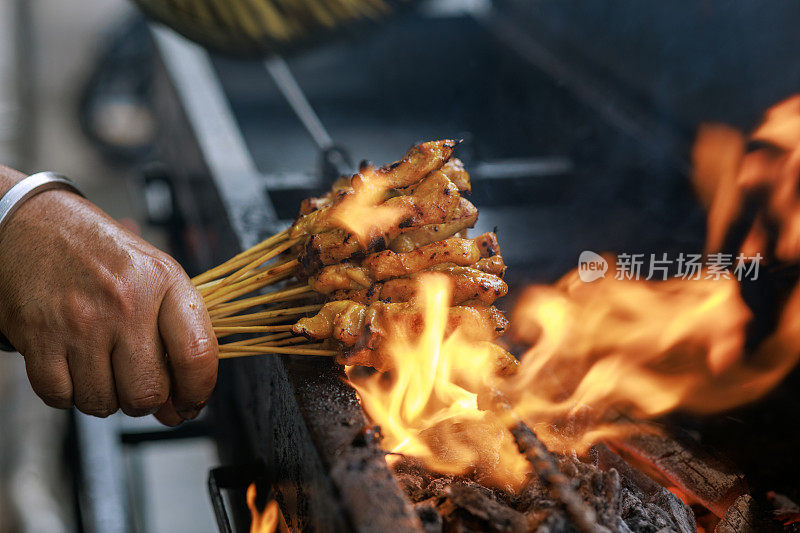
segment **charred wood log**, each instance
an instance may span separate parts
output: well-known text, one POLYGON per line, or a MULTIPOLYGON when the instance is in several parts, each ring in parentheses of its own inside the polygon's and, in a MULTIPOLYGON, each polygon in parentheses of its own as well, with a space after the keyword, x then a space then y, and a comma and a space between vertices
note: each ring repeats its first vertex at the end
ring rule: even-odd
POLYGON ((743 475, 734 466, 687 440, 678 440, 654 431, 650 428, 644 427, 645 431, 608 443, 621 455, 638 466, 646 468, 657 476, 662 476, 666 484, 672 484, 721 518, 736 500, 748 491, 743 475))
POLYGON ((512 533, 524 533, 527 529, 527 521, 523 514, 499 502, 474 486, 463 483, 456 483, 449 486, 445 491, 445 495, 442 501, 438 506, 438 510, 443 520, 443 531, 448 533, 485 532, 512 533))
POLYGON ((602 443, 591 448, 596 466, 603 471, 618 473, 621 495, 620 514, 627 525, 634 531, 647 530, 647 524, 657 523, 681 533, 694 533, 696 529, 695 517, 691 509, 674 495, 639 470, 633 467, 602 443))
POLYGON ((764 518, 755 501, 750 495, 743 495, 736 499, 733 505, 729 507, 722 519, 715 527, 714 533, 759 533, 773 531, 782 531, 777 523, 771 523, 764 518))

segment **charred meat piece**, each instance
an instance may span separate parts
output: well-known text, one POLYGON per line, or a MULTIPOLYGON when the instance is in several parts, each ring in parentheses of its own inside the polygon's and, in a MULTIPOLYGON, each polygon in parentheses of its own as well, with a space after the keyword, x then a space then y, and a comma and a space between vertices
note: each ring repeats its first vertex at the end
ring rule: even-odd
MULTIPOLYGON (((367 186, 377 186, 388 192, 392 189, 411 186, 428 179, 432 173, 439 173, 457 192, 458 188, 450 182, 447 174, 438 171, 451 155, 456 142, 448 140, 425 143, 413 147, 403 159, 389 166, 376 170, 369 167, 364 167, 350 179, 349 186, 344 186, 341 179, 330 193, 324 197, 310 201, 301 207, 301 216, 292 227, 290 234, 292 238, 319 233, 336 228, 334 212, 339 204, 350 195, 357 194, 367 186)), ((400 196, 387 200, 382 196, 381 201, 389 202, 393 200, 402 210, 408 210, 407 216, 414 216, 414 205, 406 205, 409 201, 399 200, 408 196, 400 196)), ((463 181, 463 176, 454 169, 453 174, 463 181)))
POLYGON ((416 228, 411 228, 391 240, 388 247, 395 252, 409 252, 419 247, 451 237, 465 229, 473 227, 478 217, 478 209, 465 198, 459 198, 459 204, 448 219, 442 223, 431 224, 416 228))
POLYGON ((507 268, 501 255, 498 254, 491 257, 480 259, 473 267, 487 273, 493 274, 501 278, 503 277, 507 268))
POLYGON ((349 299, 366 304, 379 300, 398 302, 408 301, 413 297, 417 283, 414 275, 422 272, 435 271, 448 275, 453 283, 452 305, 456 305, 472 299, 490 306, 495 299, 507 294, 507 287, 501 278, 505 268, 494 233, 488 233, 472 239, 453 238, 429 244, 419 249, 405 253, 385 251, 368 256, 359 264, 349 261, 324 267, 319 273, 309 279, 309 286, 320 294, 333 295, 333 299, 349 299))
MULTIPOLYGON (((460 305, 466 302, 483 305, 492 305, 496 299, 506 295, 508 291, 508 287, 500 277, 469 267, 463 267, 452 265, 437 271, 447 275, 452 283, 452 289, 450 305, 460 305)), ((394 303, 411 301, 414 297, 419 288, 419 282, 415 275, 411 277, 395 278, 382 282, 378 282, 366 288, 341 288, 330 294, 334 299, 346 299, 365 304, 370 304, 380 300, 394 303)))
MULTIPOLYGON (((443 173, 437 171, 431 174, 416 187, 411 195, 393 198, 384 203, 399 206, 406 215, 398 224, 385 229, 385 232, 371 237, 366 247, 352 234, 340 228, 313 234, 300 253, 299 261, 302 267, 301 276, 312 275, 324 266, 341 262, 353 257, 361 256, 385 249, 390 240, 407 231, 412 231, 416 228, 449 221, 463 216, 465 207, 454 185, 443 173)), ((319 214, 321 218, 328 211, 316 211, 308 217, 319 214)), ((324 217, 316 220, 322 225, 324 217)), ((458 226, 451 234, 463 228, 458 226)), ((429 239, 428 243, 440 239, 429 239)), ((467 202, 468 206, 474 209, 473 205, 467 202)))
MULTIPOLYGON (((368 306, 347 300, 328 302, 315 316, 300 319, 293 327, 293 333, 318 341, 334 337, 348 347, 356 343, 351 339, 356 336, 356 332, 361 332, 361 342, 369 346, 386 337, 388 328, 397 328, 405 334, 413 337, 422 332, 423 320, 421 309, 411 303, 394 303, 376 302, 368 306), (346 336, 340 338, 338 331, 347 331, 346 336)), ((465 306, 454 306, 448 310, 447 334, 458 328, 477 339, 497 338, 505 332, 508 326, 508 321, 496 307, 465 306)))
MULTIPOLYGON (((495 300, 507 294, 508 288, 504 281, 498 277, 469 267, 454 267, 446 272, 452 283, 451 305, 459 305, 469 301, 482 304, 487 306, 493 304, 495 300)), ((404 302, 412 300, 419 286, 417 278, 398 278, 385 281, 380 290, 380 300, 395 302, 404 302)))
POLYGON ((357 290, 369 288, 374 282, 369 269, 361 265, 351 262, 338 263, 324 267, 316 276, 309 278, 308 282, 310 287, 316 292, 323 294, 329 294, 335 291, 342 290, 357 290))
MULTIPOLYGON (((406 304, 390 304, 379 302, 369 306, 362 306, 365 311, 359 335, 354 335, 355 318, 347 323, 348 329, 340 337, 335 337, 343 346, 342 355, 338 356, 337 361, 343 364, 356 364, 373 367, 382 371, 391 368, 393 359, 387 351, 388 328, 397 328, 404 335, 412 339, 418 336, 423 328, 421 312, 413 306, 406 304), (355 338, 357 342, 349 342, 355 338)), ((454 306, 449 309, 446 334, 450 334, 457 329, 478 343, 484 343, 497 360, 496 370, 500 373, 512 373, 516 371, 517 363, 515 358, 503 349, 486 340, 502 334, 508 323, 500 311, 493 307, 454 306)), ((341 316, 361 316, 350 309, 341 316)), ((305 326, 304 331, 309 332, 309 328, 305 326)))
POLYGON ((373 280, 379 281, 391 278, 404 276, 427 269, 434 265, 445 263, 467 266, 474 264, 483 257, 482 252, 487 242, 492 242, 492 250, 499 249, 494 238, 486 234, 473 239, 452 238, 428 244, 410 252, 398 253, 388 250, 370 255, 363 260, 362 265, 368 269, 373 280))
MULTIPOLYGON (((447 139, 422 143, 411 148, 402 159, 390 165, 381 168, 376 171, 383 175, 391 188, 403 188, 415 184, 432 171, 440 169, 450 158, 458 142, 453 140, 447 139)), ((357 174, 354 180, 359 179, 357 174)))
POLYGON ((461 193, 471 193, 471 184, 470 177, 461 160, 457 158, 451 158, 443 165, 441 169, 456 186, 461 193))

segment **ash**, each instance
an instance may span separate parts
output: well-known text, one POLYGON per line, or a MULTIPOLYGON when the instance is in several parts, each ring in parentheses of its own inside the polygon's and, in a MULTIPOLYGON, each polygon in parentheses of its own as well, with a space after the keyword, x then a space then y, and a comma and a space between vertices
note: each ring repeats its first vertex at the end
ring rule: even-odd
MULTIPOLYGON (((450 532, 568 532, 577 531, 558 501, 554 500, 535 475, 531 475, 524 487, 516 492, 507 489, 489 488, 481 483, 479 473, 457 476, 442 475, 427 470, 418 460, 404 457, 394 464, 393 469, 396 477, 413 504, 428 533, 450 532)), ((694 513, 674 495, 633 468, 622 459, 604 446, 596 446, 587 462, 576 457, 559 456, 559 466, 562 472, 571 478, 576 489, 585 502, 595 510, 598 524, 614 532, 643 532, 675 531, 683 533, 694 533, 696 529, 694 513)))

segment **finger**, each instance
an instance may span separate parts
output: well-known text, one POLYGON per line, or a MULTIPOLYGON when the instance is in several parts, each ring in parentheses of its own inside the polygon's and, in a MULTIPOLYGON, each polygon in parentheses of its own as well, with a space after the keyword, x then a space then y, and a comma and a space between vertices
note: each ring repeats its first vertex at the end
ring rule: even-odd
POLYGON ((218 362, 218 348, 212 325, 201 296, 186 278, 177 282, 168 288, 162 301, 158 321, 161 337, 167 352, 167 358, 171 373, 172 385, 171 394, 172 402, 178 414, 185 419, 195 418, 213 390, 216 382, 218 362))
POLYGON ((124 413, 130 416, 144 416, 156 413, 167 401, 169 396, 170 382, 163 347, 154 320, 145 321, 141 323, 152 323, 152 330, 144 333, 130 333, 118 339, 113 350, 111 359, 119 404, 124 413))
POLYGON ((73 403, 73 386, 66 355, 61 349, 48 350, 44 345, 35 349, 27 351, 23 354, 28 378, 35 393, 50 407, 65 409, 72 407, 73 403))
POLYGON ((67 348, 67 358, 73 385, 73 397, 76 408, 86 414, 103 418, 109 416, 118 410, 118 404, 109 347, 96 343, 88 343, 82 346, 72 346, 67 348))
POLYGON ((154 415, 157 420, 167 426, 173 427, 178 425, 184 421, 182 417, 177 413, 171 400, 168 400, 154 415))

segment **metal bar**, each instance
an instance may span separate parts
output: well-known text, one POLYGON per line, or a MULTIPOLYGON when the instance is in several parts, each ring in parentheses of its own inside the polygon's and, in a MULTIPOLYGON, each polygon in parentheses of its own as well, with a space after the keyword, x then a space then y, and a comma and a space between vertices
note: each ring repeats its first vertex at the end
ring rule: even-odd
POLYGON ((223 472, 224 466, 210 471, 208 477, 207 486, 218 527, 221 533, 232 533, 232 528, 230 519, 221 489, 226 487, 222 487, 218 478, 223 472))
POLYGON ((126 533, 128 529, 128 510, 125 503, 124 488, 124 469, 118 436, 119 422, 117 416, 102 420, 75 411, 76 435, 82 478, 80 482, 81 491, 79 495, 80 509, 85 530, 89 532, 116 533, 126 533))
POLYGON ((308 101, 284 59, 277 54, 265 59, 264 65, 278 88, 321 151, 328 150, 334 146, 333 140, 308 101))
MULTIPOLYGON (((222 364, 220 381, 213 404, 220 426, 230 419, 240 419, 239 428, 256 456, 275 469, 278 480, 275 489, 293 527, 329 531, 422 531, 422 524, 389 469, 377 442, 365 442, 361 436, 367 422, 352 388, 343 383, 341 370, 328 359, 272 357, 227 361, 222 364)), ((227 210, 231 223, 213 238, 215 249, 237 243, 239 249, 256 243, 258 233, 276 223, 268 195, 262 190, 263 180, 255 170, 207 53, 182 38, 163 29, 155 29, 156 42, 170 87, 164 87, 164 112, 175 122, 163 124, 165 161, 177 173, 189 175, 188 167, 201 174, 178 182, 179 196, 192 194, 193 190, 214 187, 219 204, 204 204, 203 209, 227 210), (183 149, 175 149, 193 140, 197 142, 183 149), (194 154, 202 164, 189 160, 194 154)), ((229 450, 229 461, 244 453, 242 447, 229 450)), ((218 449, 225 453, 226 436, 220 436, 218 449)))
POLYGON ((470 173, 474 181, 480 180, 546 177, 550 178, 555 175, 569 174, 574 171, 574 165, 570 159, 559 157, 551 157, 547 158, 523 159, 512 159, 480 162, 476 164, 470 173))
POLYGON ((153 33, 172 83, 180 98, 206 163, 218 189, 230 222, 244 249, 257 244, 260 236, 253 228, 267 229, 274 232, 277 228, 277 215, 261 184, 260 175, 245 142, 207 52, 168 29, 155 26, 153 33))

